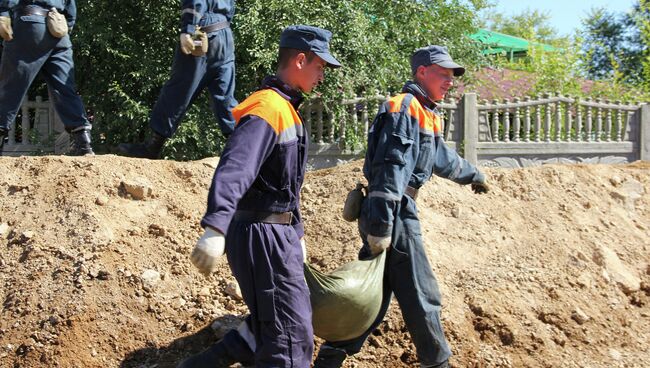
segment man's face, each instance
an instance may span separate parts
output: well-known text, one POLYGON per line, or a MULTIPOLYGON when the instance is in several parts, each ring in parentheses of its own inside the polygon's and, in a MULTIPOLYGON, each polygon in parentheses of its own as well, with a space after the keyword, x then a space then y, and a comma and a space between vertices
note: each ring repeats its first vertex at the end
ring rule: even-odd
POLYGON ((305 93, 309 93, 320 83, 324 80, 324 71, 327 65, 325 61, 316 55, 309 61, 305 54, 299 54, 297 58, 297 65, 300 71, 297 76, 297 83, 300 90, 305 93))
POLYGON ((443 100, 448 91, 453 85, 453 80, 454 74, 453 69, 448 69, 434 64, 427 66, 420 66, 416 73, 417 81, 432 100, 437 101, 443 100))

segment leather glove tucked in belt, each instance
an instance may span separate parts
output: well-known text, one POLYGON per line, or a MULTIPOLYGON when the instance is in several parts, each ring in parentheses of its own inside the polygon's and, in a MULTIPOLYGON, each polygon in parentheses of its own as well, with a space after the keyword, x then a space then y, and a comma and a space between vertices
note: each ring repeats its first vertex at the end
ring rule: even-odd
POLYGON ((192 264, 197 267, 199 271, 206 276, 213 272, 216 268, 218 259, 225 254, 225 238, 223 234, 209 227, 206 227, 204 234, 198 241, 190 257, 192 264))
POLYGON ((194 49, 194 43, 193 39, 191 35, 187 33, 182 33, 180 36, 180 45, 181 51, 185 54, 190 55, 194 49))
POLYGON ((1 18, 0 16, 0 37, 6 41, 11 41, 13 38, 13 32, 11 24, 11 18, 6 16, 2 16, 1 18))
POLYGON ((374 236, 372 235, 368 235, 367 239, 372 255, 376 255, 380 253, 389 248, 391 244, 392 238, 391 236, 381 237, 374 236))
POLYGON ((477 182, 475 182, 471 184, 471 189, 477 194, 484 194, 489 192, 489 186, 485 183, 477 182))

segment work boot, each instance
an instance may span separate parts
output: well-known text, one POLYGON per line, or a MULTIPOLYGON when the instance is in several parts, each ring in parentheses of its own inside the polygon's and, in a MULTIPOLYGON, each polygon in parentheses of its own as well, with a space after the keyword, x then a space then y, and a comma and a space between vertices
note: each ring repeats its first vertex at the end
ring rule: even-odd
POLYGON ((345 350, 331 347, 327 346, 321 346, 318 354, 314 362, 314 368, 337 368, 341 367, 347 356, 345 350))
POLYGON ((4 145, 6 140, 8 140, 8 130, 7 130, 4 128, 0 128, 0 156, 2 156, 3 148, 4 145))
POLYGON ((176 368, 227 368, 238 362, 229 355, 222 343, 217 343, 200 353, 183 360, 176 368))
POLYGON ((91 145, 91 140, 90 131, 87 129, 78 129, 70 133, 71 137, 71 147, 68 153, 69 155, 76 156, 94 155, 91 145))
POLYGON ((118 145, 118 150, 121 155, 132 157, 154 159, 159 159, 163 147, 167 139, 156 132, 152 130, 150 138, 145 143, 123 143, 118 145))

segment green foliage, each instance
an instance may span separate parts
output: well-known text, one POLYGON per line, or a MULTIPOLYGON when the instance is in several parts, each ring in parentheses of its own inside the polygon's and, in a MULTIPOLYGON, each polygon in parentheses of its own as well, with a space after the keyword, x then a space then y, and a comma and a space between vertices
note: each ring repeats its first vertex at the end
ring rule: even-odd
POLYGON ((174 0, 161 0, 153 2, 145 0, 131 0, 101 1, 79 0, 77 4, 79 11, 78 21, 73 33, 73 43, 75 47, 76 74, 78 86, 93 119, 95 139, 104 137, 100 142, 111 146, 121 142, 142 140, 148 129, 148 117, 162 85, 168 78, 175 45, 178 36, 179 2, 174 0))
POLYGON ((549 22, 551 17, 549 13, 536 10, 526 9, 520 13, 509 16, 493 11, 486 14, 482 21, 482 27, 505 34, 525 39, 531 41, 535 40, 542 43, 557 45, 566 42, 568 38, 559 37, 555 28, 551 26, 549 22))
MULTIPOLYGON (((316 0, 309 2, 289 2, 281 0, 237 0, 234 22, 237 74, 236 96, 240 101, 256 89, 265 75, 274 73, 279 36, 283 28, 292 24, 307 24, 328 28, 334 35, 331 46, 333 54, 344 64, 344 68, 328 71, 325 83, 313 94, 323 98, 328 106, 336 106, 337 100, 358 95, 370 95, 376 92, 395 93, 410 78, 409 57, 414 49, 434 43, 448 46, 453 57, 471 68, 483 62, 480 50, 474 42, 465 36, 475 30, 476 12, 486 6, 485 0, 397 0, 393 1, 329 0, 316 0)), ((79 21, 73 34, 75 48, 78 85, 94 120, 94 135, 109 147, 123 141, 141 141, 148 130, 148 117, 162 86, 169 76, 174 48, 177 42, 180 8, 179 1, 165 0, 154 1, 134 0, 96 1, 78 0, 79 21)), ((165 154, 174 159, 192 159, 218 154, 224 144, 206 99, 198 99, 183 121, 175 137, 167 146, 165 154)))
POLYGON ((510 62, 503 58, 496 57, 490 60, 495 67, 530 72, 533 87, 527 92, 532 96, 545 93, 560 93, 568 95, 628 102, 647 100, 650 96, 638 87, 649 78, 641 74, 650 68, 641 68, 643 55, 647 66, 649 53, 643 45, 650 41, 650 33, 645 30, 646 40, 642 39, 644 25, 649 25, 648 0, 641 0, 630 14, 611 13, 601 9, 594 9, 583 22, 583 30, 571 38, 560 38, 548 24, 549 16, 536 10, 528 10, 520 14, 509 18, 500 13, 491 13, 482 21, 494 30, 538 42, 550 43, 559 50, 546 52, 539 47, 531 47, 526 57, 510 62), (596 79, 595 83, 586 79, 596 79))
POLYGON ((650 12, 640 10, 638 2, 628 14, 621 14, 608 11, 603 8, 592 9, 589 15, 583 21, 583 29, 581 33, 583 40, 582 57, 587 76, 592 79, 607 79, 612 78, 618 81, 634 84, 638 84, 643 79, 641 65, 646 43, 642 41, 639 26, 650 18, 650 12))
POLYGON ((646 45, 642 52, 642 63, 643 67, 642 80, 642 85, 646 93, 650 94, 650 51, 647 46, 650 45, 650 17, 647 15, 650 14, 650 0, 640 0, 639 5, 639 14, 644 15, 634 19, 639 29, 639 32, 643 45, 646 45))

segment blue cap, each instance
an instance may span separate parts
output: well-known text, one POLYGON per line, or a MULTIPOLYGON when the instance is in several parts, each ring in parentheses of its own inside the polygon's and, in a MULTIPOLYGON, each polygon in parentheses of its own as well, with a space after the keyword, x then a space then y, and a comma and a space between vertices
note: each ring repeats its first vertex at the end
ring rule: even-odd
POLYGON ((455 63, 450 56, 446 47, 434 45, 430 45, 416 50, 411 57, 411 69, 414 76, 419 66, 426 66, 435 64, 448 69, 453 69, 454 76, 462 76, 465 72, 465 68, 455 63))
POLYGON ((329 42, 332 36, 330 31, 316 27, 303 25, 293 25, 285 28, 280 37, 280 48, 291 48, 306 51, 312 51, 327 63, 329 67, 337 68, 342 66, 329 52, 329 42))

